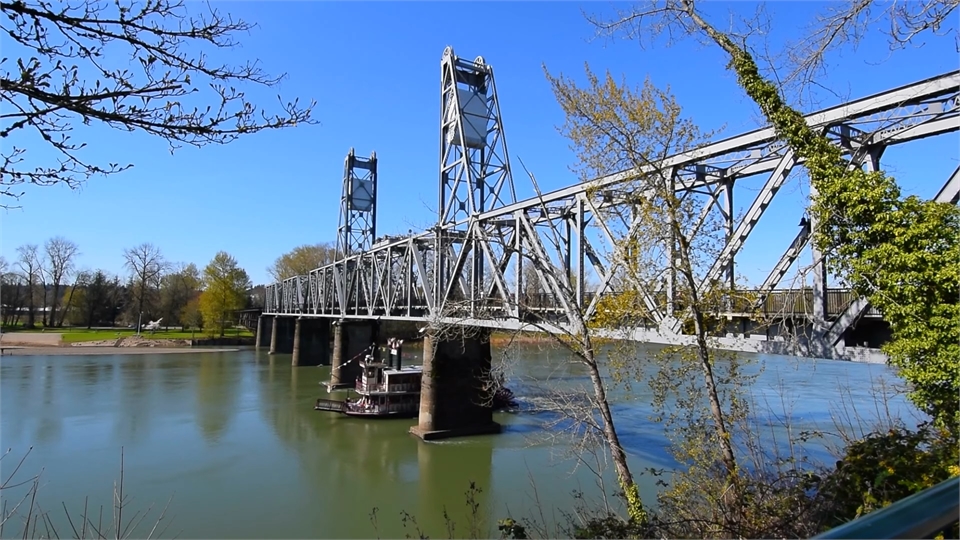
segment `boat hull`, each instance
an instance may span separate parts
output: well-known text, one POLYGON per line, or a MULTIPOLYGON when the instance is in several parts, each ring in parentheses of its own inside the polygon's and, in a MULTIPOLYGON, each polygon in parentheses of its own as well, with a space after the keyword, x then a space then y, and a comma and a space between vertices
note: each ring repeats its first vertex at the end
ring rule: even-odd
POLYGON ((380 412, 374 412, 352 411, 346 409, 341 412, 348 416, 355 417, 359 417, 377 419, 400 418, 413 418, 418 416, 419 412, 418 410, 405 411, 389 412, 384 413, 380 412))

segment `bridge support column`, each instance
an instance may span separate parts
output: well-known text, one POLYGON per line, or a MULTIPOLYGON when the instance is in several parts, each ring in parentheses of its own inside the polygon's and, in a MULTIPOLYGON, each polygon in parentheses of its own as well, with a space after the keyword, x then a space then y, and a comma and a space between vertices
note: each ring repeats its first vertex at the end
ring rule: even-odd
POLYGON ((293 351, 291 366, 315 366, 329 363, 329 321, 325 319, 298 318, 295 323, 293 351))
POLYGON ((294 324, 294 318, 275 316, 273 322, 271 333, 270 349, 269 354, 289 354, 293 352, 294 337, 293 335, 295 331, 294 324))
POLYGON ((259 351, 261 347, 262 329, 263 323, 262 319, 263 319, 262 315, 258 317, 257 322, 256 332, 255 339, 255 351, 259 351))
POLYGON ((272 322, 273 317, 261 315, 258 319, 256 341, 256 350, 271 346, 272 332, 267 332, 266 325, 272 322))
POLYGON ((331 356, 331 372, 329 384, 329 388, 337 388, 341 384, 340 377, 340 372, 343 361, 343 332, 342 323, 333 323, 333 340, 331 356))
POLYGON ((491 349, 488 330, 466 329, 467 335, 458 335, 447 338, 429 335, 424 340, 422 387, 418 425, 411 428, 410 432, 426 441, 444 438, 496 433, 501 432, 501 426, 492 420, 492 396, 483 381, 489 376, 491 367, 491 349))
POLYGON ((357 322, 341 322, 334 326, 333 348, 331 366, 331 378, 328 387, 332 389, 352 387, 360 373, 360 363, 363 355, 372 353, 376 355, 376 346, 372 351, 368 349, 378 341, 378 331, 379 323, 375 321, 359 321, 357 322))
POLYGON ((277 349, 278 329, 279 323, 278 321, 279 317, 273 315, 272 319, 270 339, 269 350, 268 354, 272 355, 277 353, 277 349))
POLYGON ((302 318, 298 316, 295 320, 295 327, 292 348, 292 353, 291 366, 299 366, 299 361, 301 345, 301 338, 302 318))

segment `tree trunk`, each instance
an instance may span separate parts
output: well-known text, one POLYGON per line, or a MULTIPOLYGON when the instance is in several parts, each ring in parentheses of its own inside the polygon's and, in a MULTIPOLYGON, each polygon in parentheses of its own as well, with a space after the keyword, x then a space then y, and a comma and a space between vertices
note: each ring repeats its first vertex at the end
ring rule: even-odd
POLYGON ((35 309, 36 305, 35 303, 34 288, 35 284, 31 279, 28 283, 27 290, 28 308, 26 328, 33 328, 35 325, 35 309))
POLYGON ((600 371, 591 347, 586 350, 584 355, 589 372, 597 404, 603 424, 603 434, 609 448, 610 453, 617 475, 620 486, 626 498, 629 517, 640 526, 646 523, 646 514, 639 496, 638 487, 630 470, 626 454, 619 440, 600 371))
POLYGON ((697 357, 704 374, 704 381, 717 434, 724 464, 729 474, 733 475, 736 471, 736 461, 726 424, 712 369, 712 361, 706 335, 707 331, 699 298, 697 279, 693 272, 689 255, 691 250, 689 242, 677 225, 679 220, 673 219, 674 232, 679 245, 678 255, 680 256, 681 272, 690 292, 690 303, 694 321, 694 328, 697 345, 697 357))
POLYGON ((41 305, 42 313, 42 323, 44 327, 48 327, 48 323, 47 298, 47 289, 45 280, 41 280, 41 285, 42 299, 41 305))
POLYGON ((634 480, 626 459, 626 455, 620 443, 601 377, 598 366, 592 361, 587 363, 597 403, 603 423, 603 434, 610 448, 611 455, 620 483, 628 486, 633 484, 634 480))
POLYGON ((66 315, 72 304, 74 293, 76 289, 77 285, 77 281, 79 281, 79 276, 71 288, 69 294, 61 312, 61 315, 57 324, 58 327, 62 327, 66 315))
POLYGON ((138 305, 137 330, 137 334, 140 334, 141 330, 142 317, 144 301, 145 289, 145 280, 142 280, 140 290, 138 296, 138 305))
POLYGON ((690 245, 686 237, 674 225, 679 247, 681 273, 689 289, 697 348, 697 359, 703 371, 705 385, 724 467, 727 472, 727 487, 721 497, 726 509, 722 515, 723 526, 728 535, 738 536, 736 523, 738 514, 739 494, 737 489, 737 464, 730 435, 728 431, 712 368, 712 358, 706 335, 707 331, 697 287, 697 280, 693 272, 689 256, 690 245))
POLYGON ((53 293, 51 306, 49 319, 50 323, 50 326, 58 326, 56 316, 59 298, 60 288, 60 282, 55 280, 53 284, 53 293))

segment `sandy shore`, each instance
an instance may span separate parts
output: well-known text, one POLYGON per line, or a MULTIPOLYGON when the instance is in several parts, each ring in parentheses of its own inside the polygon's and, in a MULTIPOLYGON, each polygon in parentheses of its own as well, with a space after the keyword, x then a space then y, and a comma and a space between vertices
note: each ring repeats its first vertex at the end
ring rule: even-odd
POLYGON ((95 355, 131 355, 154 354, 174 354, 220 352, 235 352, 239 350, 235 348, 203 348, 181 347, 124 347, 102 346, 66 347, 33 347, 3 346, 1 356, 72 356, 95 355))
POLYGON ((24 332, 22 333, 5 333, 0 336, 0 345, 5 347, 12 345, 16 346, 47 347, 56 347, 62 345, 62 336, 58 333, 30 333, 24 332))
POLYGON ((55 333, 10 333, 0 336, 0 353, 4 356, 25 356, 29 355, 60 356, 119 354, 163 354, 209 352, 237 352, 239 348, 223 348, 189 347, 189 340, 169 340, 151 339, 140 336, 128 336, 121 338, 66 344, 62 343, 61 336, 55 333))

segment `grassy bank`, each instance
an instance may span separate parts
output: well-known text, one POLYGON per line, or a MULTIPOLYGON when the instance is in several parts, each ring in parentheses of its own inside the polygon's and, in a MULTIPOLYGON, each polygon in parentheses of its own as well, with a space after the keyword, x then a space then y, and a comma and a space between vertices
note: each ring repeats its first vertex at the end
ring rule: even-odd
MULTIPOLYGON (((28 334, 41 333, 61 335, 61 342, 65 344, 111 339, 136 335, 136 329, 118 327, 86 329, 82 327, 38 328, 26 329, 19 327, 2 327, 2 333, 28 334)), ((494 331, 490 338, 492 344, 502 346, 512 343, 542 343, 553 342, 553 338, 544 333, 532 332, 494 331)), ((150 339, 200 339, 208 337, 214 337, 199 329, 190 329, 184 330, 172 328, 168 330, 142 331, 140 336, 150 339)), ((402 333, 407 328, 389 328, 386 332, 382 329, 380 334, 392 337, 401 336, 409 342, 418 342, 422 337, 417 331, 416 325, 412 324, 413 331, 402 333)), ((254 337, 254 333, 244 328, 227 329, 224 334, 225 338, 245 337, 249 338, 254 337)))

